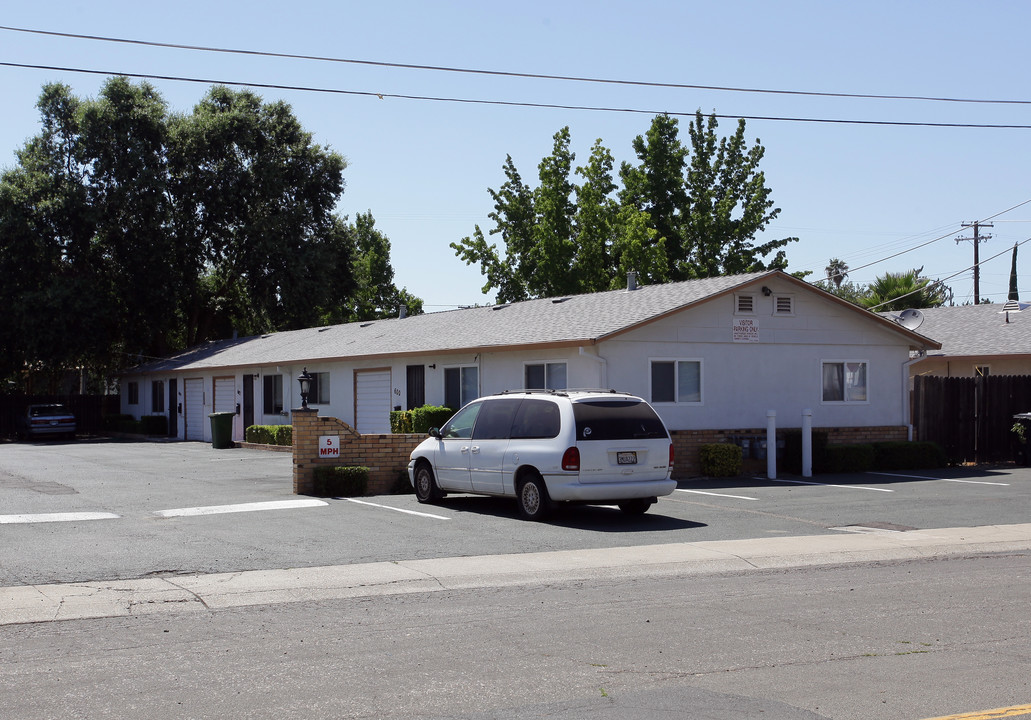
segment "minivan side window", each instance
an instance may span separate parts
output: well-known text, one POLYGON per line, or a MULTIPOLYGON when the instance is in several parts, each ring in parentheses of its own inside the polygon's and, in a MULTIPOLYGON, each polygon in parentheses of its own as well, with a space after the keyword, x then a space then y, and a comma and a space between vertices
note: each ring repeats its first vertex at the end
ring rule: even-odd
POLYGON ((558 437, 561 427, 560 409, 556 403, 544 400, 524 399, 516 414, 511 433, 512 439, 542 439, 558 437))
POLYGON ((471 438, 473 425, 482 406, 482 402, 464 408, 451 418, 441 431, 441 436, 446 439, 453 438, 471 438))
POLYGON ((655 412, 647 403, 638 401, 607 400, 572 403, 576 425, 577 440, 583 441, 598 440, 622 440, 667 438, 668 434, 661 420, 655 412))
POLYGON ((508 439, 513 425, 513 419, 522 400, 515 398, 507 398, 481 402, 482 408, 477 417, 473 432, 472 439, 508 439))

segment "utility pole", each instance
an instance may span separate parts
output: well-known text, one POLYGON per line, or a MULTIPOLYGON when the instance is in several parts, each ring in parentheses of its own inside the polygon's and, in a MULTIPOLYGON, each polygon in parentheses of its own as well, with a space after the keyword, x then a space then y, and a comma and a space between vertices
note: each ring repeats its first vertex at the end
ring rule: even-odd
POLYGON ((980 236, 979 232, 981 227, 994 227, 994 223, 987 223, 976 221, 969 223, 962 223, 962 227, 967 228, 973 228, 973 238, 964 237, 955 239, 957 243, 972 240, 973 244, 974 259, 973 264, 973 278, 974 284, 973 289, 975 305, 980 304, 979 281, 980 270, 979 265, 979 251, 978 247, 980 242, 990 239, 991 235, 980 236))

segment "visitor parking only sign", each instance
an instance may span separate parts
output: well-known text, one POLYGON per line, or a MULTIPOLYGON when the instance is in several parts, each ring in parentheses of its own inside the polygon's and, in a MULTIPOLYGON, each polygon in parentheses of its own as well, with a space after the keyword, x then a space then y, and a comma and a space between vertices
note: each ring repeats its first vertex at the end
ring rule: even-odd
POLYGON ((319 458, 339 458, 340 454, 340 441, 339 436, 320 436, 319 441, 319 458))

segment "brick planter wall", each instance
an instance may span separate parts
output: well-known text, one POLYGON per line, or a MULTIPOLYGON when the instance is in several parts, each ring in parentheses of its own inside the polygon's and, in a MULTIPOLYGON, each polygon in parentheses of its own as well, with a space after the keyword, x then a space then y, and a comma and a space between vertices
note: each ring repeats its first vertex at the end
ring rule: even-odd
MULTIPOLYGON (((410 453, 426 436, 422 434, 361 434, 345 422, 331 417, 318 417, 318 410, 294 409, 292 413, 293 437, 293 486, 295 494, 307 494, 314 490, 314 468, 319 465, 368 467, 370 471, 368 495, 390 493, 401 472, 406 470, 410 453), (336 434, 340 439, 340 457, 331 459, 318 458, 318 438, 336 434)), ((766 427, 718 430, 684 430, 671 432, 675 453, 674 479, 682 479, 701 476, 699 449, 703 444, 731 442, 731 437, 742 436, 766 439, 766 427)), ((843 444, 907 440, 907 428, 903 426, 879 426, 875 427, 814 428, 814 432, 827 432, 828 444, 843 444)), ((744 458, 742 472, 757 473, 766 471, 766 459, 744 458)))
MULTIPOLYGON (((734 436, 754 437, 762 440, 766 440, 766 428, 758 428, 718 430, 684 430, 671 432, 675 455, 675 467, 673 476, 678 479, 702 476, 699 460, 699 449, 701 445, 712 443, 729 443, 734 436)), ((874 427, 813 428, 813 432, 826 432, 829 445, 908 440, 908 432, 906 426, 872 426, 874 427)), ((744 458, 742 467, 744 473, 766 472, 766 459, 744 458)), ((778 438, 781 434, 788 429, 778 430, 778 438)))
POLYGON ((306 494, 314 491, 314 468, 320 465, 339 466, 363 466, 369 468, 369 482, 367 494, 372 495, 391 493, 402 471, 406 470, 411 451, 425 438, 425 434, 361 434, 345 422, 333 417, 318 417, 318 411, 313 409, 293 409, 292 414, 293 442, 293 489, 295 494, 306 494), (319 436, 334 436, 340 437, 340 454, 338 458, 324 459, 319 457, 318 450, 319 436))

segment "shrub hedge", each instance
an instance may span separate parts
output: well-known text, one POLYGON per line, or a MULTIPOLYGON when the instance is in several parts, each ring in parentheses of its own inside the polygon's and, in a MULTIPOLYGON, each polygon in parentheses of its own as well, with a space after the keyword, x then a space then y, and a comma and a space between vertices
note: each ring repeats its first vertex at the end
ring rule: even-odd
POLYGON ((252 425, 245 430, 245 441, 249 443, 272 445, 292 446, 292 425, 252 425))
MULTIPOLYGON (((896 441, 854 444, 824 445, 818 455, 814 432, 813 468, 816 473, 832 473, 928 469, 943 467, 947 464, 947 458, 943 449, 934 442, 896 441)), ((786 442, 782 468, 789 472, 801 472, 801 444, 793 451, 786 442)))
POLYGON ((447 407, 426 405, 412 410, 402 411, 390 411, 391 432, 397 434, 408 433, 426 434, 431 427, 441 427, 456 412, 447 407))
POLYGON ((700 466, 702 474, 708 477, 733 477, 741 474, 742 462, 742 448, 737 445, 726 443, 702 444, 699 449, 700 466))
POLYGON ((314 485, 313 494, 322 497, 355 497, 362 496, 367 492, 369 476, 369 468, 358 466, 335 466, 321 465, 314 468, 314 485))

